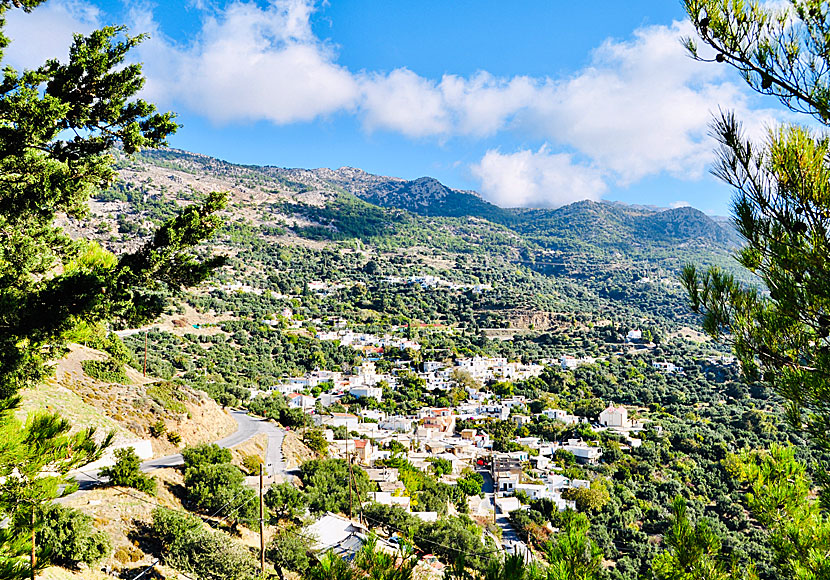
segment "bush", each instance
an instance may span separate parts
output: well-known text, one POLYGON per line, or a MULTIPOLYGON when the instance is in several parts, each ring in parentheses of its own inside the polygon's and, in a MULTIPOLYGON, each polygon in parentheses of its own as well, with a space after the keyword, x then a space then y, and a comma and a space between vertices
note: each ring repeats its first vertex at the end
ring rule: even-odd
POLYGON ((182 451, 184 462, 186 468, 195 467, 206 464, 217 464, 230 463, 232 460, 232 453, 227 449, 222 448, 215 444, 209 444, 206 443, 187 447, 182 451))
POLYGON ((284 483, 272 486, 266 493, 264 497, 264 501, 266 505, 279 520, 290 520, 299 518, 304 514, 307 503, 305 495, 301 490, 291 483, 284 483))
POLYGON ((314 429, 309 429, 304 432, 302 439, 303 443, 312 451, 319 455, 324 456, 328 454, 328 442, 325 437, 322 430, 318 428, 314 429))
POLYGON ((182 440, 182 438, 180 434, 176 432, 170 432, 167 434, 167 438, 170 443, 177 446, 181 444, 182 440))
POLYGON ((104 360, 86 360, 82 361, 82 367, 85 373, 92 378, 106 382, 124 384, 130 384, 131 382, 123 368, 123 363, 118 362, 111 357, 104 360))
POLYGON ((436 457, 432 457, 427 459, 431 464, 431 468, 437 477, 441 477, 442 475, 451 474, 452 472, 452 464, 450 460, 442 458, 436 457))
POLYGON ((43 526, 37 533, 37 545, 47 547, 50 551, 49 558, 53 563, 64 566, 75 566, 81 562, 90 565, 104 558, 111 548, 109 537, 104 531, 96 532, 93 527, 92 518, 76 509, 66 508, 56 504, 48 504, 43 515, 43 526))
POLYGON ((225 534, 207 530, 198 519, 190 515, 163 508, 157 508, 153 513, 152 537, 162 545, 162 558, 166 564, 183 571, 195 573, 201 580, 223 580, 230 578, 237 580, 253 580, 258 576, 256 563, 250 552, 225 534))
POLYGON ((310 550, 309 540, 295 528, 285 528, 277 531, 267 548, 266 556, 274 565, 277 570, 288 570, 301 575, 309 568, 310 562, 308 554, 310 550))
POLYGON ((188 514, 165 508, 156 508, 153 512, 152 536, 161 544, 164 552, 173 552, 181 549, 182 545, 187 543, 189 535, 198 533, 203 529, 202 522, 197 518, 188 514))
POLYGON ((233 520, 238 520, 250 526, 256 521, 258 506, 254 499, 257 493, 243 485, 244 476, 240 469, 229 463, 215 464, 206 463, 193 467, 186 468, 184 483, 187 490, 187 499, 194 504, 195 508, 209 514, 218 514, 233 520))
POLYGON ((581 512, 599 512, 610 500, 609 484, 604 479, 597 479, 592 482, 590 488, 570 488, 563 491, 562 494, 563 499, 575 501, 577 510, 581 512))
POLYGON ((149 430, 152 437, 157 438, 164 434, 166 431, 166 426, 163 420, 159 419, 157 422, 150 426, 149 430))
MULTIPOLYGON (((305 462, 300 468, 303 484, 309 504, 309 508, 312 513, 333 512, 347 513, 349 506, 349 473, 348 464, 343 459, 316 459, 305 462)), ((353 505, 359 505, 365 501, 367 492, 372 488, 372 484, 365 472, 357 466, 353 466, 352 470, 354 478, 354 490, 353 505)))
POLYGON ((147 388, 147 395, 164 408, 175 413, 186 414, 187 410, 181 399, 183 397, 176 384, 168 381, 152 385, 147 388))
POLYGON ((263 461, 261 457, 255 454, 246 455, 242 457, 242 467, 250 474, 254 475, 258 474, 263 463, 263 461))
POLYGON ((468 470, 461 479, 457 481, 458 489, 467 496, 479 495, 482 491, 484 480, 482 475, 471 470, 468 470))
POLYGON ((101 476, 109 478, 109 485, 131 487, 143 492, 151 494, 156 494, 156 480, 152 477, 146 475, 140 471, 141 463, 141 459, 136 455, 134 447, 115 449, 116 462, 113 466, 102 468, 99 472, 101 476))

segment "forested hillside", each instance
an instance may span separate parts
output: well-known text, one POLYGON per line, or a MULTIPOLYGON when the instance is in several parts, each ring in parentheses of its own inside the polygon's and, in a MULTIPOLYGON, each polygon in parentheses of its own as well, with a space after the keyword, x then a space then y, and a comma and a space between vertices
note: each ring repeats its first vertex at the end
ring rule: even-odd
MULTIPOLYGON (((368 355, 336 340, 338 329, 414 342, 419 349, 385 347, 374 359, 379 372, 399 372, 397 389, 384 387, 382 403, 346 396, 339 408, 360 414, 367 409, 411 416, 423 406, 451 407, 463 401, 464 390, 432 391, 407 368, 418 373, 424 361, 448 362, 477 355, 552 365, 540 378, 479 385, 498 399, 522 396, 528 413, 557 407, 593 421, 608 404, 624 404, 650 423, 641 447, 631 450, 623 439, 538 418, 528 425, 488 420, 459 423, 491 435, 496 452, 516 451, 516 437, 537 437, 551 442, 577 436, 603 448, 603 459, 597 467, 560 463, 570 477, 591 481, 592 493, 576 502, 589 521, 588 536, 607 562, 598 573, 604 578, 647 578, 670 524, 673 498, 685 496, 692 519, 708 518, 737 562, 756 561, 760 578, 779 578, 766 545, 768 531, 754 523, 742 502, 741 482, 728 471, 725 459, 740 451, 796 442, 801 460, 814 461, 825 456, 787 428, 778 398, 760 383, 745 381, 725 347, 701 337, 678 279, 685 262, 719 264, 752 282, 730 258, 739 241, 732 229, 689 207, 662 211, 618 204, 581 202, 555 210, 480 210, 482 201, 447 209, 448 191, 432 183, 421 191, 416 211, 374 205, 352 194, 390 206, 409 183, 350 170, 293 170, 239 166, 170 149, 119 160, 119 181, 92 201, 94 231, 85 231, 115 253, 136 243, 179 206, 191 204, 215 188, 231 192, 226 224, 208 252, 229 256, 228 264, 209 282, 187 294, 169 294, 169 315, 184 331, 150 330, 148 370, 157 376, 203 389, 223 404, 244 404, 289 426, 304 426, 308 419, 276 400, 250 399, 250 394, 286 380, 323 371, 338 373, 358 368, 368 355), (591 362, 576 369, 558 371, 559 360, 569 355, 591 362), (198 319, 199 331, 186 331, 198 319)), ((554 539, 544 526, 565 525, 551 505, 528 500, 528 512, 510 517, 532 550, 545 553, 554 539)), ((467 505, 456 489, 421 481, 442 501, 467 505)), ((144 351, 143 335, 124 339, 137 355, 144 351)), ((403 516, 378 511, 379 522, 403 516)))

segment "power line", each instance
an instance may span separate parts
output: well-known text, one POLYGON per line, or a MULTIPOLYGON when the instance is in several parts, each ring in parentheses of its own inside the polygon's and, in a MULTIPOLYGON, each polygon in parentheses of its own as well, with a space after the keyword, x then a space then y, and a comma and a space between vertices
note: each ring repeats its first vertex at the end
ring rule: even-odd
MULTIPOLYGON (((474 557, 481 557, 502 552, 501 549, 490 550, 488 551, 476 553, 467 552, 458 548, 448 546, 440 543, 433 540, 427 539, 422 536, 411 535, 412 539, 418 539, 426 543, 436 546, 461 554, 474 557)), ((385 522, 364 515, 363 518, 376 524, 396 531, 407 536, 407 533, 403 530, 385 522)))
MULTIPOLYGON (((122 494, 133 498, 156 507, 180 513, 186 516, 195 516, 206 523, 210 524, 214 522, 213 518, 217 517, 219 513, 227 507, 246 490, 244 489, 235 495, 232 499, 209 516, 204 516, 200 514, 193 514, 180 508, 166 506, 154 500, 150 500, 137 494, 133 493, 121 486, 117 486, 117 491, 122 494)), ((218 516, 227 523, 229 516, 237 511, 251 501, 255 496, 252 497, 232 510, 224 517, 218 516)), ((158 557, 156 560, 150 564, 137 576, 132 580, 137 580, 143 576, 151 569, 161 561, 158 557)), ((78 472, 94 479, 105 486, 108 483, 96 475, 79 470, 78 472)), ((197 580, 181 572, 177 570, 179 574, 190 580, 197 580)))

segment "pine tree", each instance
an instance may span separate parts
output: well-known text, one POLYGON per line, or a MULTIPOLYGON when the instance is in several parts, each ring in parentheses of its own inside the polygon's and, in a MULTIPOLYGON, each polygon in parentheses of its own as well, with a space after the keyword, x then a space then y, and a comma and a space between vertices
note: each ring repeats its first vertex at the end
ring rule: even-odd
MULTIPOLYGON (((34 545, 43 505, 68 490, 67 472, 98 457, 110 438, 97 438, 91 429, 71 435, 69 423, 54 414, 35 414, 22 426, 14 416, 21 388, 41 382, 52 370, 48 363, 64 352, 66 334, 79 324, 95 325, 107 320, 115 325, 134 325, 153 318, 166 306, 162 294, 200 282, 221 262, 221 258, 198 259, 189 249, 211 235, 221 223, 217 213, 224 207, 225 195, 213 192, 203 203, 190 206, 162 226, 138 251, 115 256, 85 239, 74 240, 54 223, 58 215, 84 218, 90 194, 107 186, 114 178, 115 148, 128 155, 141 149, 162 146, 177 127, 172 113, 158 113, 153 105, 135 97, 144 83, 139 64, 126 64, 128 52, 144 37, 127 35, 124 27, 106 27, 87 36, 76 35, 65 64, 53 59, 33 70, 18 71, 5 66, 0 84, 0 519, 9 518, 10 526, 0 530, 0 578, 31 577, 48 562, 47 554, 34 545)), ((15 9, 31 11, 45 0, 0 0, 0 61, 9 40, 3 33, 6 12, 15 9)))
MULTIPOLYGON (((34 70, 17 71, 5 67, 0 88, 0 399, 11 399, 21 387, 40 382, 51 370, 45 363, 62 353, 65 333, 80 322, 95 323, 106 320, 125 325, 148 320, 159 314, 166 304, 158 298, 160 290, 181 288, 201 281, 222 259, 197 260, 187 249, 211 235, 219 224, 217 213, 224 205, 224 195, 214 193, 201 205, 190 206, 159 229, 138 251, 116 257, 85 240, 73 240, 53 223, 58 213, 81 218, 88 212, 87 201, 91 193, 107 186, 113 179, 114 147, 130 154, 143 148, 160 146, 177 127, 172 113, 158 113, 153 105, 135 97, 144 82, 139 64, 124 64, 128 52, 144 38, 127 36, 123 27, 106 27, 86 37, 76 35, 66 64, 51 60, 34 70)), ((44 0, 0 0, 0 49, 9 44, 2 32, 3 15, 14 6, 29 11, 44 0)))
MULTIPOLYGON (((770 131, 765 143, 754 143, 744 136, 739 121, 728 111, 715 121, 712 132, 720 143, 719 161, 713 173, 735 188, 734 223, 747 244, 738 252, 738 262, 761 280, 763 290, 742 284, 732 276, 714 267, 702 274, 692 265, 685 268, 682 276, 694 310, 703 314, 704 330, 716 337, 730 339, 749 379, 762 379, 784 397, 789 420, 796 429, 805 429, 816 442, 830 447, 830 256, 830 141, 825 133, 794 124, 770 131)), ((702 42, 715 52, 712 60, 736 67, 754 90, 777 97, 792 110, 809 114, 824 124, 830 123, 830 80, 830 14, 825 3, 815 0, 790 0, 789 6, 720 0, 686 0, 685 6, 702 42)), ((695 41, 686 40, 693 57, 706 61, 695 41)))
POLYGON ((95 441, 95 430, 90 428, 71 435, 69 422, 52 413, 40 413, 30 416, 26 424, 22 426, 11 413, 0 414, 0 512, 9 518, 10 526, 0 529, 0 577, 9 579, 22 578, 34 578, 37 571, 48 565, 48 551, 36 545, 35 536, 40 527, 45 506, 56 498, 75 489, 67 475, 71 469, 98 459, 102 451, 111 441, 112 433, 99 442, 95 441))

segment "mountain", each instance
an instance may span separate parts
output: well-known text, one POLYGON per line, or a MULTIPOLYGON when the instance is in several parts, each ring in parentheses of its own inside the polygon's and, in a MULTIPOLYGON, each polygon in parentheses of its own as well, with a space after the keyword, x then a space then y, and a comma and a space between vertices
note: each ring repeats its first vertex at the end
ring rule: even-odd
POLYGON ((654 209, 617 203, 597 202, 585 200, 555 209, 524 209, 514 210, 519 220, 511 227, 520 233, 532 236, 547 246, 563 249, 581 247, 587 244, 608 250, 627 251, 637 248, 659 247, 663 249, 680 246, 688 246, 728 250, 738 246, 741 240, 729 224, 720 224, 699 210, 689 207, 670 209, 654 209))
MULTIPOLYGON (((740 240, 729 221, 718 221, 691 207, 665 209, 614 202, 579 201, 556 209, 501 208, 484 200, 477 192, 452 189, 430 176, 413 180, 377 175, 353 167, 307 169, 236 165, 202 155, 170 149, 145 153, 126 162, 120 176, 128 181, 137 179, 136 171, 158 180, 170 181, 164 170, 179 170, 170 190, 185 185, 196 190, 228 189, 234 197, 261 205, 269 205, 291 223, 305 220, 314 225, 343 232, 346 221, 354 222, 356 218, 353 203, 358 199, 377 207, 401 210, 425 217, 479 218, 508 228, 519 235, 531 238, 542 247, 563 250, 583 249, 588 246, 605 251, 669 251, 676 247, 708 248, 727 252, 740 244, 740 240)), ((360 210, 361 219, 369 220, 369 212, 375 222, 394 221, 393 215, 360 210)))
POLYGON ((402 209, 426 216, 444 216, 449 217, 472 216, 484 218, 500 223, 511 221, 510 212, 486 201, 475 192, 451 189, 432 177, 422 177, 411 181, 397 180, 392 178, 376 182, 370 187, 354 188, 344 184, 344 188, 355 196, 375 205, 402 209))

